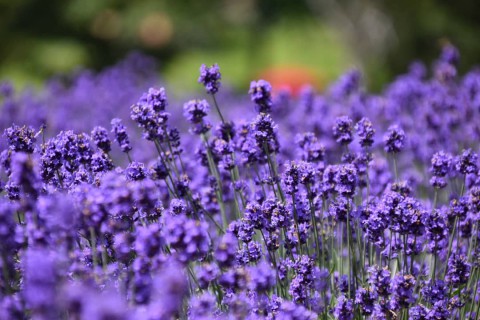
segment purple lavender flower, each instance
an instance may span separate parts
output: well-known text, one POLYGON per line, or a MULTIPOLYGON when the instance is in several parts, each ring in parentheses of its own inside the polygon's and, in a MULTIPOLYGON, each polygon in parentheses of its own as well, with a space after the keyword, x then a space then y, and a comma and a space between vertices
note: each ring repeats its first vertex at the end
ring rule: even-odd
POLYGON ((455 169, 460 173, 465 175, 466 174, 474 173, 478 171, 478 167, 477 163, 478 161, 478 157, 477 153, 473 152, 472 149, 466 149, 468 150, 463 150, 461 154, 455 159, 455 169))
POLYGON ((374 304, 377 297, 373 292, 369 290, 364 288, 361 288, 357 290, 355 297, 355 304, 359 306, 361 310, 362 314, 367 316, 372 314, 374 310, 374 304))
POLYGON ((250 85, 249 93, 251 97, 251 101, 255 103, 255 108, 257 112, 262 113, 270 113, 273 104, 271 94, 272 87, 271 87, 270 83, 264 80, 259 80, 257 81, 252 81, 250 85))
POLYGON ((399 126, 395 125, 394 125, 390 127, 389 128, 387 132, 384 136, 383 141, 385 145, 384 148, 385 152, 390 153, 397 153, 401 152, 404 148, 405 144, 405 133, 399 126))
POLYGON ((345 296, 341 295, 338 299, 333 313, 336 319, 343 320, 352 320, 354 316, 354 309, 352 300, 346 298, 345 296))
POLYGON ((377 295, 383 297, 387 297, 390 295, 391 291, 390 283, 391 273, 386 267, 382 269, 376 265, 370 266, 368 270, 369 275, 368 282, 372 287, 372 288, 377 295))
POLYGON ((58 317, 57 305, 56 304, 58 285, 60 278, 56 257, 52 253, 45 249, 34 249, 30 248, 26 253, 24 261, 24 288, 22 292, 27 307, 32 310, 33 315, 41 319, 50 319, 58 317))
POLYGON ((0 319, 23 319, 25 311, 23 308, 21 301, 18 294, 8 296, 3 296, 0 305, 0 319))
POLYGON ((355 125, 355 129, 359 138, 360 145, 364 148, 370 147, 372 146, 374 141, 373 138, 376 132, 371 121, 368 118, 364 117, 355 125))
POLYGON ((439 301, 435 303, 425 318, 426 320, 449 319, 451 315, 451 313, 448 308, 448 302, 444 300, 445 301, 439 301))
POLYGON ((287 320, 296 319, 309 320, 313 320, 317 319, 318 315, 301 305, 296 304, 290 301, 285 301, 281 303, 275 316, 277 320, 287 320))
POLYGON ((444 177, 450 172, 453 158, 452 155, 443 151, 439 151, 432 156, 431 162, 431 166, 430 170, 434 176, 444 177))
POLYGON ((217 265, 208 263, 209 264, 203 264, 199 266, 196 267, 196 274, 198 283, 200 288, 203 289, 207 289, 210 284, 211 284, 218 278, 220 271, 217 265))
POLYGON ((236 260, 238 265, 246 265, 250 263, 254 263, 260 260, 262 253, 261 246, 258 242, 252 241, 251 242, 245 243, 242 244, 242 248, 238 250, 236 256, 236 260))
POLYGON ((434 210, 430 213, 426 213, 423 218, 424 220, 425 229, 427 233, 427 237, 430 241, 428 245, 430 250, 433 252, 437 252, 443 248, 447 245, 448 236, 448 232, 447 221, 445 215, 440 210, 434 210))
POLYGON ((189 319, 202 320, 207 320, 211 318, 215 314, 216 308, 216 303, 215 298, 211 293, 206 292, 199 296, 195 295, 191 297, 190 306, 189 319))
POLYGON ((432 305, 439 301, 442 301, 447 299, 448 289, 448 287, 446 283, 442 280, 430 280, 425 283, 425 284, 421 291, 422 295, 423 298, 432 305))
POLYGON ((202 122, 205 117, 207 116, 210 109, 210 107, 207 101, 205 100, 191 100, 184 104, 184 116, 185 116, 187 120, 193 124, 197 124, 202 122))
POLYGON ((266 150, 271 150, 274 152, 278 151, 279 146, 277 138, 277 126, 269 114, 260 113, 251 124, 252 134, 256 141, 257 146, 260 150, 264 150, 265 146, 269 148, 266 150))
POLYGON ((217 93, 221 85, 221 75, 219 65, 215 64, 208 68, 205 64, 202 64, 200 68, 200 75, 198 79, 198 82, 203 84, 205 88, 207 93, 213 95, 217 93))
POLYGON ((138 162, 134 161, 129 164, 125 170, 126 177, 130 180, 133 181, 138 181, 142 180, 146 178, 145 168, 145 164, 138 162))
POLYGON ((32 127, 28 126, 19 127, 15 124, 5 130, 4 133, 9 145, 9 148, 13 151, 17 152, 21 152, 32 153, 34 150, 34 145, 36 141, 35 131, 32 127))
POLYGON ((126 128, 122 123, 120 119, 116 118, 111 120, 112 132, 114 133, 115 137, 115 141, 117 141, 122 151, 123 152, 127 153, 132 149, 128 135, 126 132, 126 128))
POLYGON ((207 231, 209 226, 204 222, 197 221, 189 219, 184 216, 177 216, 169 217, 165 226, 165 234, 166 240, 170 247, 176 251, 176 255, 181 262, 187 262, 196 260, 204 257, 208 252, 210 248, 210 243, 207 231))
POLYGON ((275 274, 271 267, 267 263, 263 262, 249 268, 249 281, 248 285, 249 289, 259 293, 266 292, 273 288, 275 286, 276 282, 275 274))
POLYGON ((90 166, 92 171, 96 173, 106 172, 112 170, 113 168, 113 163, 111 159, 103 152, 97 152, 92 155, 91 160, 90 166))
POLYGON ((39 193, 41 188, 41 184, 40 177, 36 170, 36 168, 33 161, 29 155, 20 151, 12 156, 10 183, 21 188, 25 194, 29 195, 33 197, 37 197, 39 193))
POLYGON ((348 98, 351 94, 356 93, 360 89, 361 73, 357 70, 353 69, 343 74, 334 84, 330 90, 334 98, 339 99, 344 99, 348 98))
POLYGON ((104 127, 98 126, 92 130, 91 135, 93 141, 98 148, 106 153, 110 152, 111 148, 111 142, 108 136, 108 132, 104 127))
POLYGON ((348 116, 344 116, 336 119, 335 123, 332 129, 333 131, 333 135, 336 142, 341 144, 342 145, 347 145, 351 143, 353 139, 353 122, 348 116))
POLYGON ((422 218, 424 215, 424 210, 421 205, 419 201, 411 197, 406 197, 396 206, 395 210, 391 211, 390 219, 390 226, 391 230, 398 232, 401 234, 406 234, 421 235, 423 232, 423 227, 422 218))
POLYGON ((261 206, 258 204, 254 202, 249 202, 246 206, 244 216, 246 221, 247 221, 252 224, 255 229, 261 230, 265 227, 266 223, 267 223, 266 218, 261 210, 261 206))
POLYGON ((427 319, 428 309, 425 307, 421 305, 417 305, 410 308, 409 313, 409 319, 414 320, 423 320, 427 319))
POLYGON ((448 261, 447 272, 445 276, 445 281, 451 285, 456 286, 467 283, 470 276, 471 265, 467 262, 465 257, 457 254, 453 253, 448 261))
POLYGON ((168 177, 169 173, 169 170, 163 159, 159 158, 151 164, 149 170, 149 177, 153 180, 164 180, 168 177))
POLYGON ((342 222, 346 222, 347 220, 347 216, 352 214, 351 213, 352 203, 350 199, 345 197, 339 196, 333 201, 332 202, 329 209, 329 215, 335 219, 337 221, 342 222))
POLYGON ((158 113, 165 111, 166 107, 168 106, 168 102, 166 93, 165 89, 162 87, 158 89, 153 88, 149 88, 148 92, 142 97, 145 101, 145 103, 152 107, 153 110, 158 113))
POLYGON ((402 308, 407 307, 411 304, 415 302, 416 298, 414 295, 415 283, 416 283, 415 279, 412 275, 399 273, 392 279, 392 297, 390 303, 392 310, 398 310, 402 308))
POLYGON ((334 177, 335 185, 335 191, 342 195, 347 197, 352 196, 355 194, 357 178, 357 171, 354 165, 350 164, 345 164, 347 165, 342 165, 338 166, 334 177))
POLYGON ((440 57, 439 59, 444 62, 454 65, 458 64, 458 63, 460 59, 460 54, 457 48, 451 44, 448 44, 443 46, 440 57))
POLYGON ((154 279, 153 285, 152 302, 148 307, 148 311, 149 319, 165 319, 178 318, 181 311, 182 302, 186 295, 188 290, 187 278, 181 265, 172 260, 168 260, 159 271, 157 275, 154 279))
POLYGON ((165 240, 162 236, 160 232, 160 226, 156 224, 152 224, 145 227, 138 227, 136 235, 135 248, 136 252, 141 256, 146 257, 153 257, 159 254, 160 250, 162 249, 165 244, 165 240))
POLYGON ((313 133, 309 133, 299 134, 295 137, 295 141, 299 146, 302 150, 302 160, 309 162, 319 162, 324 160, 325 156, 325 146, 317 141, 318 140, 313 133))
POLYGON ((206 100, 191 100, 184 104, 184 115, 187 120, 193 125, 192 132, 196 134, 202 134, 208 132, 211 128, 211 124, 203 119, 209 114, 210 106, 206 100))

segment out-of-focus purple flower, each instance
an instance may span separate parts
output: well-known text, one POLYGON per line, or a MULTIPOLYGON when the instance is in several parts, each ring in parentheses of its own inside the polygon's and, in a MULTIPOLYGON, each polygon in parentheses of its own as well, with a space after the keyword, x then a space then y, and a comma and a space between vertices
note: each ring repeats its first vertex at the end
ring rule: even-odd
POLYGON ((204 257, 208 252, 210 247, 210 243, 207 231, 208 231, 208 225, 204 222, 188 219, 187 217, 179 215, 166 218, 165 235, 167 242, 170 246, 170 247, 176 251, 176 255, 181 262, 187 262, 196 260, 204 257))
POLYGON ((315 313, 309 310, 302 305, 296 304, 290 301, 285 301, 281 303, 275 316, 276 320, 290 320, 295 319, 310 320, 314 320, 319 316, 315 313))
POLYGON ((41 319, 53 319, 58 317, 57 302, 58 285, 60 278, 56 256, 51 252, 45 249, 38 249, 30 248, 25 254, 24 261, 24 287, 22 293, 27 307, 32 310, 33 315, 41 319))
POLYGON ((295 137, 295 141, 302 150, 302 160, 309 162, 319 162, 324 160, 325 156, 325 146, 319 142, 314 133, 308 132, 303 134, 299 134, 295 137))
POLYGON ((196 295, 192 296, 189 305, 190 305, 189 314, 189 319, 196 320, 206 320, 211 319, 214 314, 216 310, 216 303, 215 298, 211 293, 206 292, 199 296, 196 295))
POLYGON ((275 273, 272 269, 266 262, 262 262, 248 269, 249 273, 249 281, 248 285, 249 289, 259 293, 266 292, 274 287, 276 283, 275 273))
POLYGON ((219 65, 215 64, 209 67, 204 64, 202 64, 200 68, 200 75, 198 79, 198 82, 204 85, 207 93, 212 95, 217 93, 221 85, 221 75, 219 65))
POLYGON ((159 253, 162 248, 165 244, 165 241, 162 236, 160 232, 160 226, 157 224, 152 224, 145 227, 140 227, 137 229, 135 245, 136 252, 140 255, 146 257, 153 257, 159 253))
POLYGON ((232 267, 235 263, 235 259, 237 248, 237 244, 238 242, 232 234, 228 231, 221 239, 218 246, 215 251, 214 256, 216 260, 220 267, 225 268, 232 267))
POLYGON ((458 63, 460 59, 460 54, 457 48, 451 44, 448 44, 443 46, 440 57, 440 60, 447 63, 454 65, 458 64, 458 63))
POLYGON ((14 89, 13 84, 7 81, 4 81, 0 82, 0 95, 1 95, 5 98, 10 98, 14 93, 14 89))
POLYGON ((32 158, 28 154, 21 152, 15 153, 12 157, 10 182, 14 185, 21 187, 24 193, 33 197, 37 197, 40 191, 41 187, 41 181, 40 176, 37 172, 32 158))
POLYGON ((3 296, 0 302, 0 319, 25 319, 25 311, 23 308, 21 300, 18 294, 8 296, 3 296))
POLYGON ((121 298, 118 293, 111 288, 109 288, 101 293, 91 290, 83 291, 84 297, 82 297, 83 303, 81 314, 83 319, 101 319, 124 320, 132 320, 133 318, 126 307, 126 301, 121 298))
POLYGON ((200 288, 203 289, 207 289, 209 285, 215 281, 219 275, 220 271, 217 265, 213 263, 206 263, 208 264, 203 264, 196 267, 196 274, 198 283, 200 288))
POLYGON ((330 90, 333 97, 337 99, 346 99, 352 94, 356 92, 360 89, 361 73, 357 70, 350 70, 342 75, 332 86, 330 90))

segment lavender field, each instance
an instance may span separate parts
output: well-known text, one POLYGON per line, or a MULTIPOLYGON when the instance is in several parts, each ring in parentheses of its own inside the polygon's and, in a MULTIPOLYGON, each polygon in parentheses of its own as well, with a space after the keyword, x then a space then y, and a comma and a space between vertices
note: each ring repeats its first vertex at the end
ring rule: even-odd
POLYGON ((480 70, 474 69, 462 75, 456 70, 461 55, 454 46, 447 44, 429 68, 417 61, 379 93, 367 92, 363 75, 357 70, 348 71, 321 93, 306 85, 297 96, 286 90, 274 90, 266 80, 254 80, 240 97, 226 87, 218 65, 200 67, 197 85, 205 90, 199 96, 171 97, 155 71, 155 60, 136 53, 102 72, 82 71, 49 80, 40 91, 18 90, 7 82, 0 84, 1 127, 0 276, 0 319, 81 319, 90 320, 153 319, 396 319, 480 319, 480 176, 478 156, 480 133, 480 70))

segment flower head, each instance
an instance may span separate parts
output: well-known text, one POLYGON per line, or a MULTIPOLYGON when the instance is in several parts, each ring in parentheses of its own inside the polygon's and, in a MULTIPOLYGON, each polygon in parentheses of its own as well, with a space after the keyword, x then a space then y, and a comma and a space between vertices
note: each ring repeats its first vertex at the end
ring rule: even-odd
POLYGON ((205 88, 207 93, 212 95, 217 93, 221 85, 221 75, 219 65, 215 64, 209 67, 204 64, 202 64, 200 68, 200 75, 198 79, 198 82, 203 84, 205 88))
POLYGON ((388 153, 397 153, 401 152, 404 148, 405 144, 405 133, 401 128, 396 125, 394 125, 390 127, 389 128, 383 139, 385 146, 384 145, 384 150, 388 153))
POLYGON ((257 112, 262 113, 270 113, 271 109, 273 105, 271 94, 272 87, 271 87, 270 83, 264 80, 259 80, 257 81, 252 81, 250 85, 249 93, 251 97, 252 102, 254 102, 257 112))

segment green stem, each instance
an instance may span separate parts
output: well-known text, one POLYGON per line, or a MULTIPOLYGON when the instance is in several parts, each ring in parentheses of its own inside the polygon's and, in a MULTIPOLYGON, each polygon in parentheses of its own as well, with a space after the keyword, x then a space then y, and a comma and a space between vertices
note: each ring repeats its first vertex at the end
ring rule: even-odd
POLYGON ((216 193, 219 204, 220 209, 222 218, 223 227, 226 231, 228 225, 226 213, 222 195, 221 191, 222 187, 222 185, 221 180, 210 149, 206 135, 203 132, 201 135, 203 142, 204 142, 207 153, 207 159, 209 164, 209 168, 212 175, 213 174, 216 180, 217 184, 216 193))

